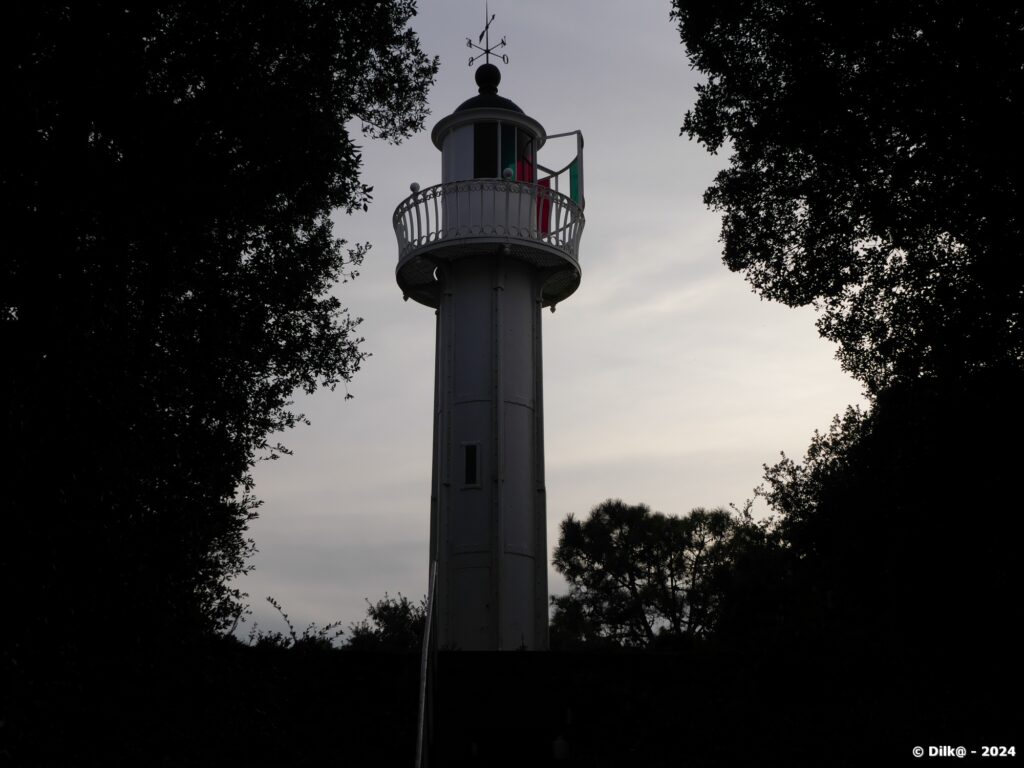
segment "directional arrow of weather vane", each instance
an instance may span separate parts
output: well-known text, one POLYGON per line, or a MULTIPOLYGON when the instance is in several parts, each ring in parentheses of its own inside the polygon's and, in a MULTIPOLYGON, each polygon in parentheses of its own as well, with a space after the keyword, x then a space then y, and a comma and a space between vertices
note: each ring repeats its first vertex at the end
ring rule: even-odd
POLYGON ((505 47, 507 43, 504 35, 500 42, 492 47, 489 42, 489 29, 491 24, 495 18, 496 14, 489 14, 489 9, 485 2, 485 27, 479 36, 476 44, 470 38, 466 37, 466 44, 468 48, 479 50, 481 53, 470 57, 468 64, 471 67, 480 57, 485 57, 485 63, 489 63, 489 55, 493 55, 507 65, 509 59, 507 54, 500 54, 493 52, 497 49, 505 47), (485 42, 483 48, 478 44, 481 42, 485 42))

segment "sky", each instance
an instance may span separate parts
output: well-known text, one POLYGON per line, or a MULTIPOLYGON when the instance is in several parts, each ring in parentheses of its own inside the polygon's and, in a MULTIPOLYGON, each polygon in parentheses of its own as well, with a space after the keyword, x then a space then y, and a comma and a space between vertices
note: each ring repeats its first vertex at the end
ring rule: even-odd
MULTIPOLYGON (((582 282, 576 294, 543 316, 544 409, 549 563, 560 523, 569 513, 579 517, 607 498, 619 498, 670 514, 745 502, 780 452, 801 458, 815 429, 826 430, 834 415, 863 400, 860 386, 838 367, 833 346, 816 335, 814 312, 760 300, 740 275, 721 263, 720 216, 704 207, 702 193, 728 161, 727 152, 714 156, 679 132, 685 113, 693 105, 700 74, 691 69, 666 0, 490 0, 493 40, 507 38, 500 90, 552 134, 579 129, 585 137, 586 223, 580 247, 582 282)), ((476 0, 422 0, 412 26, 427 53, 442 57, 426 129, 399 145, 363 139, 363 182, 375 187, 369 212, 335 216, 335 234, 349 241, 373 244, 357 279, 334 290, 353 316, 362 317, 363 350, 371 354, 348 388, 296 396, 296 407, 311 421, 281 437, 294 454, 256 464, 255 492, 264 503, 249 530, 257 548, 252 572, 237 581, 253 610, 239 635, 257 622, 261 630, 284 631, 284 623, 265 599, 274 596, 300 632, 308 623, 353 622, 366 617, 366 601, 400 593, 416 600, 426 593, 431 456, 434 313, 413 301, 404 302, 394 276, 398 250, 390 217, 414 181, 425 187, 441 182, 441 156, 428 137, 433 125, 477 92, 465 40, 483 29, 483 3, 476 0)), ((548 581, 552 595, 566 592, 564 580, 552 568, 548 581)), ((560 158, 541 150, 539 162, 553 168, 560 158)))

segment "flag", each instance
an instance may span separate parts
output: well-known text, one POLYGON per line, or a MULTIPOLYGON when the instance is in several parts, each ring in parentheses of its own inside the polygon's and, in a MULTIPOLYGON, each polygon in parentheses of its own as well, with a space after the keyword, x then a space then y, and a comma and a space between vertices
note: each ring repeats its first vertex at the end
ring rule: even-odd
POLYGON ((578 205, 582 208, 582 201, 581 170, 581 157, 578 155, 572 162, 569 167, 570 189, 570 198, 578 205))
MULTIPOLYGON (((550 197, 546 196, 542 192, 538 194, 537 205, 537 216, 538 230, 540 234, 545 235, 549 233, 550 229, 550 223, 551 201, 550 197)), ((538 186, 548 190, 550 189, 550 176, 537 181, 538 186)))

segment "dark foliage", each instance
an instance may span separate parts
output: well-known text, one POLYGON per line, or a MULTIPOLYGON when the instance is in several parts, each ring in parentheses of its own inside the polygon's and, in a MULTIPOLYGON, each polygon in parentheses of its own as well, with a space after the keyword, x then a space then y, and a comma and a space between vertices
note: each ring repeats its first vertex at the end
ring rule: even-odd
POLYGON ((782 556, 784 565, 773 578, 786 589, 772 598, 759 593, 788 633, 850 653, 911 655, 918 664, 942 664, 946 669, 983 660, 973 655, 980 650, 990 662, 1009 661, 1017 632, 1017 587, 1024 577, 1019 556, 1022 528, 1017 508, 1019 452, 1006 438, 1024 428, 1024 411, 1019 398, 1024 378, 992 375, 947 385, 930 382, 891 388, 880 395, 870 415, 851 411, 834 422, 829 434, 816 436, 802 464, 785 457, 767 469, 762 494, 781 515, 776 532, 775 564, 782 556))
MULTIPOLYGON (((426 737, 432 764, 452 767, 517 766, 813 766, 915 765, 910 747, 971 737, 1011 744, 1021 721, 1017 710, 986 707, 978 685, 960 686, 958 707, 938 717, 929 692, 878 690, 854 696, 846 683, 853 671, 821 652, 726 652, 706 645, 677 653, 489 653, 439 652, 430 695, 434 716, 426 737), (967 716, 954 719, 962 706, 967 716)), ((43 680, 19 693, 17 716, 4 721, 0 763, 17 766, 256 765, 311 765, 406 766, 413 764, 416 745, 419 654, 356 653, 312 647, 301 653, 267 645, 256 647, 223 640, 195 648, 189 655, 119 659, 86 669, 76 682, 43 680)))
MULTIPOLYGON (((732 539, 731 562, 718 583, 719 607, 713 633, 703 647, 724 658, 753 683, 749 696, 766 698, 772 713, 756 719, 768 723, 782 762, 816 764, 822 753, 849 744, 825 762, 837 765, 869 764, 880 753, 902 761, 915 744, 947 740, 970 742, 1012 738, 1024 709, 1015 691, 1021 677, 1019 585, 1024 579, 1019 550, 1024 532, 1018 510, 1020 450, 1009 438, 1024 429, 1023 376, 990 373, 948 383, 931 380, 890 387, 878 395, 869 413, 851 409, 824 434, 816 434, 802 462, 784 457, 765 471, 765 483, 758 491, 778 515, 758 526, 743 526, 732 539)), ((751 742, 736 757, 752 765, 758 748, 751 742)))
POLYGON ((17 706, 0 730, 0 764, 30 768, 69 766, 166 766, 201 767, 226 764, 307 766, 337 763, 341 751, 346 765, 410 765, 415 749, 418 664, 417 656, 351 655, 316 644, 286 648, 270 643, 249 646, 229 638, 211 638, 188 649, 174 648, 159 656, 146 652, 86 661, 73 678, 37 676, 31 685, 18 690, 17 706))
POLYGON ((585 521, 578 521, 571 515, 562 521, 559 541, 553 557, 554 566, 569 581, 570 593, 551 598, 555 609, 550 630, 553 648, 674 647, 683 641, 707 635, 715 624, 719 603, 718 585, 731 564, 733 541, 741 527, 753 524, 744 516, 736 517, 724 509, 695 509, 682 518, 651 511, 646 505, 628 505, 619 500, 608 500, 593 508, 585 521))
POLYGON ((367 600, 367 618, 350 625, 349 630, 350 637, 346 644, 347 649, 361 651, 418 652, 422 646, 426 615, 426 602, 425 598, 417 605, 399 593, 395 599, 388 595, 372 604, 367 600))
POLYGON ((359 182, 359 149, 345 127, 353 118, 364 121, 370 135, 396 141, 423 125, 426 91, 437 69, 406 25, 416 6, 409 0, 340 3, 294 0, 281 3, 32 3, 13 6, 5 18, 2 75, 8 145, 0 169, 0 196, 5 230, 0 277, 0 343, 5 361, 0 387, 3 410, 3 460, 7 482, 0 579, 10 587, 8 613, 16 628, 4 638, 17 648, 117 636, 124 642, 197 636, 229 625, 239 608, 226 580, 243 571, 250 548, 243 535, 256 507, 249 470, 254 461, 280 450, 269 437, 303 418, 289 409, 291 393, 349 381, 364 358, 352 319, 328 291, 358 265, 367 246, 346 247, 332 233, 331 210, 365 208, 372 191, 359 182))
POLYGON ((258 647, 268 647, 306 651, 311 649, 320 650, 328 650, 338 647, 339 641, 344 632, 340 627, 341 622, 330 622, 321 626, 312 621, 301 633, 297 632, 288 615, 277 600, 269 595, 266 599, 277 611, 286 625, 287 632, 262 630, 254 623, 248 634, 248 644, 258 647))
POLYGON ((869 414, 849 410, 826 434, 816 435, 802 463, 786 458, 767 468, 761 494, 780 514, 775 523, 734 550, 734 563, 722 585, 721 607, 712 645, 719 651, 737 652, 753 670, 793 665, 784 682, 790 705, 810 694, 842 721, 862 724, 867 741, 901 753, 918 742, 936 738, 970 742, 1010 737, 1024 713, 1016 688, 1021 678, 1019 585, 1024 579, 1019 550, 1024 532, 1018 512, 1020 451, 1008 438, 1024 429, 1024 408, 1020 400, 1024 377, 991 373, 949 383, 929 381, 891 387, 879 394, 869 414), (823 690, 815 676, 828 675, 829 685, 823 690))
POLYGON ((712 150, 731 149, 730 163, 706 194, 706 202, 724 213, 722 236, 726 265, 742 272, 762 296, 790 304, 819 306, 821 334, 839 343, 839 360, 873 392, 924 376, 948 379, 984 370, 1019 369, 1024 358, 1024 260, 1024 162, 1019 137, 1024 131, 1024 10, 1012 4, 923 0, 902 3, 745 0, 712 3, 674 0, 674 14, 694 66, 708 77, 682 129, 712 150))
MULTIPOLYGON (((1024 164, 1016 137, 1024 127, 1024 15, 1019 8, 987 3, 835 3, 750 0, 710 4, 676 0, 674 14, 695 66, 709 77, 682 129, 712 150, 731 149, 731 160, 705 198, 723 213, 724 260, 768 299, 820 308, 819 330, 839 345, 839 359, 873 396, 870 411, 850 410, 814 439, 802 463, 786 458, 767 468, 761 494, 779 516, 774 524, 746 531, 723 585, 715 642, 768 664, 814 656, 831 662, 833 691, 821 693, 840 718, 877 707, 876 732, 894 734, 909 749, 922 732, 944 731, 965 740, 982 740, 986 722, 1005 724, 1023 714, 1009 687, 982 681, 1020 679, 1017 586, 1020 582, 1019 447, 1015 438, 1024 425, 1019 391, 1024 387, 1022 177, 1024 164), (916 724, 898 714, 914 710, 916 724)), ((798 671, 790 684, 797 690, 814 690, 810 672, 798 671)))

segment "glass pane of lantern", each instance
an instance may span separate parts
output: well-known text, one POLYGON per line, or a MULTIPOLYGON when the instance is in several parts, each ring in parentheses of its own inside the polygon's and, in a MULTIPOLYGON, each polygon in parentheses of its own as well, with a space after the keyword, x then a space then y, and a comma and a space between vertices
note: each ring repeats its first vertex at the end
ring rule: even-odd
POLYGON ((496 178, 498 174, 498 123, 478 123, 474 125, 474 178, 496 178))
POLYGON ((501 175, 504 179, 504 172, 507 168, 513 174, 512 178, 516 178, 516 155, 517 151, 516 142, 516 129, 514 125, 501 124, 501 175))
POLYGON ((519 131, 517 137, 518 151, 517 172, 516 177, 518 181, 530 182, 534 182, 533 155, 533 140, 531 136, 524 131, 519 131))

